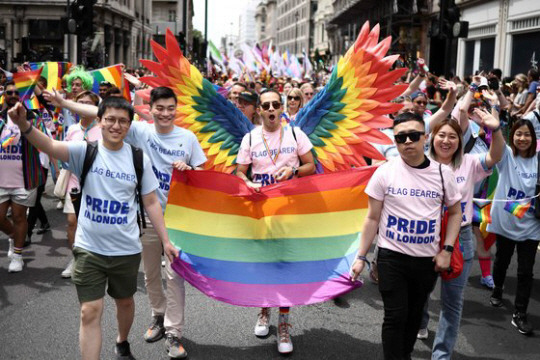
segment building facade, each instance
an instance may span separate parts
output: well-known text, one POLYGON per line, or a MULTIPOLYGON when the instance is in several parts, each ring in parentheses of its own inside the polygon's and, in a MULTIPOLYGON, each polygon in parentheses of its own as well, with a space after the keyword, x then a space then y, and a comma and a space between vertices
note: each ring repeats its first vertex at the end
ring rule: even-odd
POLYGON ((256 39, 257 43, 262 44, 271 44, 276 45, 277 39, 277 0, 262 0, 257 6, 255 15, 256 33, 256 39))
POLYGON ((239 17, 238 32, 238 42, 236 45, 237 48, 241 44, 246 44, 250 46, 254 46, 257 41, 257 35, 255 30, 256 26, 256 12, 258 1, 250 0, 244 9, 241 13, 239 17))
POLYGON ((329 37, 328 36, 327 25, 334 13, 333 4, 334 0, 319 0, 317 5, 317 9, 313 17, 313 37, 312 56, 315 56, 314 51, 318 51, 320 56, 324 56, 331 53, 329 37))
POLYGON ((187 55, 189 55, 193 41, 193 23, 192 21, 194 14, 193 0, 150 0, 152 3, 152 18, 151 22, 152 34, 153 39, 163 45, 165 42, 165 34, 168 27, 176 36, 187 55))
POLYGON ((309 0, 280 0, 277 4, 277 46, 281 53, 287 50, 292 54, 301 56, 303 49, 308 52, 312 49, 313 41, 313 15, 317 7, 317 1, 309 0))
POLYGON ((64 60, 83 64, 95 68, 117 63, 123 63, 130 67, 137 66, 139 58, 150 56, 149 41, 151 37, 150 21, 152 4, 151 0, 98 0, 94 7, 93 14, 82 14, 86 16, 93 16, 93 34, 85 39, 76 39, 76 35, 66 35, 62 19, 67 17, 66 0, 0 0, 0 12, 3 16, 0 20, 0 62, 4 67, 11 68, 25 61, 59 61, 64 60))
POLYGON ((493 68, 500 68, 503 72, 503 76, 513 76, 519 73, 525 73, 540 59, 540 1, 532 0, 502 0, 484 1, 456 0, 456 4, 461 8, 461 21, 469 21, 469 30, 467 38, 459 39, 457 50, 457 75, 466 76, 480 70, 489 70, 493 68))

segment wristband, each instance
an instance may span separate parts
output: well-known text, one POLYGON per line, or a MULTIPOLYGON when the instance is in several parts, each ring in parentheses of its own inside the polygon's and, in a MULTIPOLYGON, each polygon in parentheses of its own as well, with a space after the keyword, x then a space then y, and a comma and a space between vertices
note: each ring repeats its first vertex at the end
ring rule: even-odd
POLYGON ((444 245, 443 248, 443 250, 448 251, 446 252, 452 253, 454 251, 454 247, 450 245, 444 245))
POLYGON ((29 135, 32 131, 33 130, 33 126, 34 125, 30 124, 30 127, 26 130, 23 132, 21 133, 25 136, 29 135))
POLYGON ((491 129, 492 133, 498 132, 497 131, 501 130, 502 126, 503 125, 498 124, 500 125, 496 128, 492 130, 491 129))
POLYGON ((371 271, 371 264, 367 257, 366 256, 358 255, 357 255, 356 259, 359 260, 360 260, 364 261, 365 265, 366 263, 368 267, 368 271, 371 271))

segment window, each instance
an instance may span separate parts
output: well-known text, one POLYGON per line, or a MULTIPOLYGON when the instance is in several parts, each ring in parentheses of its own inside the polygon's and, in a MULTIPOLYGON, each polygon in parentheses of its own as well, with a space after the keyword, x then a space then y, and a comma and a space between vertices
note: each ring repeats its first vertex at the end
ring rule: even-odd
POLYGON ((513 76, 519 73, 525 73, 531 68, 531 62, 534 52, 536 62, 540 56, 540 31, 526 33, 513 35, 511 66, 511 74, 507 74, 513 76))
POLYGON ((170 10, 168 11, 169 17, 169 21, 172 22, 176 21, 176 10, 170 10))

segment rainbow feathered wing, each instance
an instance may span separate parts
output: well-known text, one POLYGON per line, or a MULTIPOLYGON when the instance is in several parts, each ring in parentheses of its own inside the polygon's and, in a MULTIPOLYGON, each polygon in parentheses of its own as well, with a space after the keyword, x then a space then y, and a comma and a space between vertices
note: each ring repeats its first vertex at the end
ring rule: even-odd
MULTIPOLYGON (((371 29, 366 21, 354 45, 339 62, 335 68, 327 85, 300 111, 295 122, 308 136, 314 146, 314 154, 327 173, 365 165, 364 157, 383 160, 384 158, 370 143, 390 144, 391 140, 378 129, 392 126, 391 120, 385 116, 400 109, 401 105, 389 102, 406 90, 406 85, 392 85, 407 69, 389 71, 397 56, 385 57, 391 42, 391 37, 379 42, 379 25, 371 29)), ((155 42, 151 43, 157 61, 140 60, 155 76, 140 78, 150 86, 167 86, 174 90, 178 99, 178 110, 176 124, 192 131, 196 134, 208 158, 205 168, 229 173, 234 170, 236 157, 243 136, 253 128, 251 122, 231 103, 222 96, 209 81, 203 78, 199 70, 184 57, 172 32, 168 30, 166 36, 166 46, 163 47, 155 42)))

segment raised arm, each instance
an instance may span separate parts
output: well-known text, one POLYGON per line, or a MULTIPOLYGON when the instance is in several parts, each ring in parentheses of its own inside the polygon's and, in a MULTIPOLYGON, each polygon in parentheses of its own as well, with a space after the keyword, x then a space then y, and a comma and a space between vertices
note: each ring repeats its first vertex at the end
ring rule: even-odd
POLYGON ((89 118, 93 118, 97 117, 98 107, 93 105, 77 103, 77 102, 63 98, 54 88, 52 92, 45 90, 43 91, 43 95, 46 101, 57 107, 66 108, 72 112, 77 114, 83 117, 89 118))
POLYGON ((457 92, 457 88, 456 84, 452 82, 442 78, 439 81, 439 85, 441 89, 448 90, 448 94, 444 102, 441 107, 436 113, 431 116, 430 123, 430 129, 434 128, 438 123, 447 118, 452 111, 455 105, 456 101, 457 92))
POLYGON ((50 157, 58 159, 64 162, 69 162, 69 152, 67 143, 62 142, 51 139, 45 134, 38 130, 33 128, 32 123, 27 121, 27 112, 23 105, 19 102, 8 111, 8 115, 21 131, 21 134, 25 136, 29 142, 41 151, 49 155, 50 157))
POLYGON ((500 122, 497 116, 495 116, 487 111, 479 109, 475 109, 474 112, 481 120, 481 125, 486 127, 492 130, 492 139, 489 150, 488 154, 486 156, 486 164, 488 168, 491 168, 501 160, 504 153, 505 140, 500 129, 500 122))

